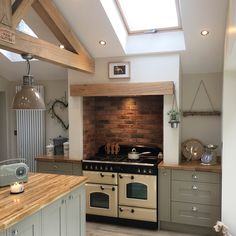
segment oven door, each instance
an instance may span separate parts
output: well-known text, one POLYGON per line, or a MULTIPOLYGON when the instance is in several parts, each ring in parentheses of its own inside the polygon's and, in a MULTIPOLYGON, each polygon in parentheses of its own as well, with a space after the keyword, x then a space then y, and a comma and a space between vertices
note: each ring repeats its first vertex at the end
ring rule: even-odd
POLYGON ((157 176, 146 175, 124 174, 120 173, 119 176, 119 205, 129 206, 133 206, 149 208, 156 209, 157 205, 157 176))
POLYGON ((100 215, 106 216, 117 217, 118 215, 118 211, 117 207, 118 205, 117 196, 118 198, 117 190, 117 186, 110 185, 96 184, 85 184, 86 188, 86 200, 87 198, 86 207, 86 212, 87 214, 100 215))

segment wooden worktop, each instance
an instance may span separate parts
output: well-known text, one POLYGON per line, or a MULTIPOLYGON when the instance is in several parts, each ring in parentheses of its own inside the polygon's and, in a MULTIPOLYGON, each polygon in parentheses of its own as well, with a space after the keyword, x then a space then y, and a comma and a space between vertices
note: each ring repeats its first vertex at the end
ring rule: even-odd
POLYGON ((6 229, 11 226, 20 221, 26 217, 29 216, 63 196, 67 194, 74 189, 82 185, 86 182, 87 178, 82 176, 72 176, 49 174, 44 174, 38 173, 36 174, 30 174, 29 180, 25 185, 25 192, 18 194, 10 194, 10 186, 0 188, 0 230, 6 229))
POLYGON ((167 164, 163 162, 161 162, 158 166, 159 169, 166 169, 181 170, 198 171, 208 172, 221 173, 221 164, 218 163, 214 165, 202 165, 200 161, 191 161, 187 162, 182 162, 179 164, 167 164))
POLYGON ((58 155, 50 156, 43 155, 43 156, 36 157, 35 160, 38 161, 53 162, 60 162, 75 163, 81 163, 81 160, 74 159, 70 159, 70 157, 66 157, 62 155, 58 155))

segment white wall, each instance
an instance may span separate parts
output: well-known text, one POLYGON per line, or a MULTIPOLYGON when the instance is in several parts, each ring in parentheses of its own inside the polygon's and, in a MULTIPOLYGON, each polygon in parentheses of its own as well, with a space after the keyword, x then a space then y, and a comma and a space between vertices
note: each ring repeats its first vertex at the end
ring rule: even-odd
MULTIPOLYGON (((97 59, 95 62, 95 75, 87 74, 80 72, 69 70, 68 76, 69 84, 101 83, 110 83, 125 82, 129 83, 136 82, 145 82, 168 81, 174 81, 176 86, 176 91, 178 102, 179 100, 179 55, 163 55, 159 56, 155 55, 118 58, 109 58, 97 59), (108 75, 108 62, 130 61, 131 71, 131 76, 130 80, 118 79, 109 80, 108 75)), ((73 158, 81 159, 83 155, 83 124, 82 97, 69 97, 69 120, 70 126, 69 130, 70 146, 70 157, 73 158)), ((165 96, 164 101, 164 161, 170 163, 178 163, 179 159, 179 128, 175 129, 171 129, 168 120, 167 111, 171 110, 172 100, 172 96, 165 96)))
POLYGON ((9 148, 9 135, 8 128, 9 130, 8 119, 8 114, 7 110, 8 104, 8 98, 7 100, 8 94, 8 85, 9 85, 8 81, 4 78, 0 76, 0 160, 4 160, 8 158, 9 148))
MULTIPOLYGON (((182 86, 182 111, 189 111, 191 106, 198 87, 201 80, 203 80, 206 86, 209 95, 215 110, 220 111, 222 110, 222 95, 223 73, 209 73, 207 74, 193 74, 183 75, 182 86)), ((218 154, 221 154, 221 116, 190 116, 186 117, 182 117, 182 132, 181 143, 188 139, 194 138, 199 140, 205 144, 213 144, 218 145, 218 154)), ((193 111, 212 111, 208 98, 202 85, 201 85, 193 107, 193 111)))
POLYGON ((236 192, 234 182, 236 178, 236 173, 235 169, 236 163, 235 151, 236 129, 236 111, 235 107, 236 101, 236 65, 235 61, 236 57, 236 50, 235 46, 236 40, 236 30, 235 32, 236 24, 236 10, 236 0, 229 0, 229 6, 228 19, 226 31, 225 46, 224 70, 223 79, 223 115, 222 140, 223 140, 222 161, 222 220, 230 229, 232 235, 236 235, 235 213, 236 207, 236 192))
MULTIPOLYGON (((44 86, 45 104, 47 105, 50 101, 54 101, 55 99, 59 99, 65 96, 65 91, 68 98, 68 81, 66 80, 53 80, 44 81, 46 80, 41 80, 36 83, 44 86)), ((59 123, 54 119, 51 118, 51 117, 46 110, 46 144, 48 144, 50 138, 54 138, 59 136, 60 135, 64 137, 68 137, 68 130, 63 129, 60 123, 59 123)), ((9 106, 9 110, 10 116, 9 114, 10 124, 10 154, 11 158, 16 157, 16 136, 14 136, 14 131, 16 128, 15 113, 14 111, 10 109, 10 104, 9 106)), ((12 100, 15 93, 15 86, 21 82, 10 82, 10 86, 9 101, 11 101, 12 100)), ((68 110, 67 108, 63 113, 63 118, 64 116, 68 123, 68 110)))

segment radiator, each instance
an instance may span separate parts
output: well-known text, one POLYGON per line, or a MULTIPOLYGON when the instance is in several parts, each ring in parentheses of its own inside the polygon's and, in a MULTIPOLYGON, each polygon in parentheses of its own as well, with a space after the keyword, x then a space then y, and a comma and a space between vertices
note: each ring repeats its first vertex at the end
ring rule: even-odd
MULTIPOLYGON (((36 163, 33 158, 44 154, 45 140, 45 111, 37 110, 16 110, 16 118, 17 140, 17 158, 21 158, 25 159, 25 163, 29 166, 29 171, 34 172, 36 171, 36 163)), ((35 87, 44 99, 44 87, 40 85, 35 86, 35 87)), ((16 86, 16 92, 20 90, 22 86, 16 86)))

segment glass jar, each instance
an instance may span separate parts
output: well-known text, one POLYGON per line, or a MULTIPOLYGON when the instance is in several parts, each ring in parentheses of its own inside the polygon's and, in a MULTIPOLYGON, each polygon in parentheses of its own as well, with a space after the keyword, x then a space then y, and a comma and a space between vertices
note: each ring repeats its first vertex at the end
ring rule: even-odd
POLYGON ((218 146, 217 145, 209 144, 205 146, 204 145, 205 150, 201 158, 201 164, 206 165, 212 165, 216 164, 216 159, 217 155, 216 150, 218 146))

